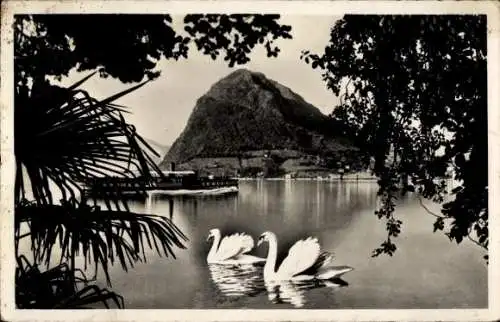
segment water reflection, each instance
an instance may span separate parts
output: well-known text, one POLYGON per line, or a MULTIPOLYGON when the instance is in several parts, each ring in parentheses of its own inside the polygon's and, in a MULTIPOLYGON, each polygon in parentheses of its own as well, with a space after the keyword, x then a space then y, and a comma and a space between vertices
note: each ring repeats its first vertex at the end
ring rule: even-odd
POLYGON ((346 286, 349 284, 341 279, 335 279, 331 280, 323 280, 301 281, 266 281, 265 285, 268 295, 268 299, 274 304, 288 303, 298 308, 302 307, 307 304, 306 296, 309 291, 319 288, 329 288, 333 289, 346 286))
MULTIPOLYGON (((153 213, 153 204, 155 204, 158 200, 162 199, 162 195, 161 194, 153 193, 149 193, 147 197, 146 198, 146 202, 145 206, 147 214, 148 213, 153 213)), ((169 208, 169 219, 173 219, 174 207, 174 199, 171 197, 167 197, 169 208)))
POLYGON ((231 265, 209 264, 208 267, 212 281, 223 294, 229 297, 254 296, 258 294, 264 290, 264 285, 261 277, 262 271, 259 267, 251 264, 245 265, 231 265))
POLYGON ((228 297, 253 297, 263 292, 267 293, 268 300, 274 304, 280 304, 287 303, 299 308, 307 304, 307 294, 314 289, 325 288, 336 289, 336 288, 348 286, 347 282, 339 278, 328 280, 288 281, 263 281, 262 266, 250 265, 231 265, 209 264, 208 268, 211 280, 216 286, 222 294, 228 297))

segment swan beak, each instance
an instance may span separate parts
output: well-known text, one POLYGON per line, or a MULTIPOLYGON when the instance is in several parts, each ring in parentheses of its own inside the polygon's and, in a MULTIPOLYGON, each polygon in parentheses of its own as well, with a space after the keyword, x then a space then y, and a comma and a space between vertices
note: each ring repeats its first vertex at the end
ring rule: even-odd
POLYGON ((206 241, 207 243, 210 242, 211 238, 214 236, 210 235, 206 238, 206 241))
POLYGON ((259 238, 257 242, 257 247, 261 245, 263 243, 264 239, 263 238, 259 238))

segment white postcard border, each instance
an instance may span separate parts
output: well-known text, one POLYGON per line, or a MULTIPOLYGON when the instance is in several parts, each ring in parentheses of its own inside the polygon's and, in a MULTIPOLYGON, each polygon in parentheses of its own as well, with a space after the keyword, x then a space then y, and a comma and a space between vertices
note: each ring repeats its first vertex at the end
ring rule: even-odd
POLYGON ((499 256, 500 238, 498 231, 500 223, 498 197, 500 193, 499 185, 500 171, 499 165, 500 153, 499 132, 500 105, 499 88, 500 68, 500 4, 490 1, 163 1, 103 1, 99 0, 75 1, 40 1, 4 1, 1 5, 1 88, 0 132, 1 144, 0 194, 1 217, 0 268, 1 285, 0 296, 1 318, 7 321, 68 321, 72 320, 113 321, 155 321, 159 320, 180 321, 353 321, 375 321, 380 320, 417 321, 486 321, 500 319, 499 278, 499 256), (197 13, 278 13, 284 15, 302 15, 381 14, 488 14, 488 142, 490 237, 490 263, 488 268, 489 286, 489 309, 423 310, 223 310, 70 310, 61 311, 39 310, 16 310, 14 303, 14 271, 15 263, 13 253, 13 197, 12 188, 15 172, 13 149, 13 62, 12 23, 14 14, 25 13, 165 13, 175 14, 197 13))

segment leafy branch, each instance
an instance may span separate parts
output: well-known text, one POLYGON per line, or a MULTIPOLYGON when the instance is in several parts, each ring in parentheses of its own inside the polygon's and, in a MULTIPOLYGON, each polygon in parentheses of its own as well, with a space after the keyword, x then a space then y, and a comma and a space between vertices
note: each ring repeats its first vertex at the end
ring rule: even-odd
POLYGON ((370 154, 375 160, 373 171, 379 178, 379 190, 383 205, 374 214, 387 220, 388 239, 374 252, 392 254, 395 248, 391 237, 398 232, 397 220, 393 216, 392 195, 397 191, 404 193, 412 191, 427 199, 442 204, 442 216, 434 213, 422 204, 424 210, 435 217, 434 230, 444 230, 444 220, 449 219, 452 227, 446 236, 459 243, 474 229, 478 237, 473 239, 484 249, 488 249, 488 228, 487 130, 486 56, 486 15, 461 15, 436 16, 346 15, 331 28, 330 41, 321 55, 304 51, 301 58, 314 69, 319 69, 326 86, 337 96, 341 95, 341 102, 332 113, 335 121, 347 124, 346 129, 354 138, 360 149, 370 154), (463 183, 448 193, 446 183, 449 167, 453 167, 453 179, 463 183), (443 197, 448 194, 454 196, 453 200, 445 203, 443 197))

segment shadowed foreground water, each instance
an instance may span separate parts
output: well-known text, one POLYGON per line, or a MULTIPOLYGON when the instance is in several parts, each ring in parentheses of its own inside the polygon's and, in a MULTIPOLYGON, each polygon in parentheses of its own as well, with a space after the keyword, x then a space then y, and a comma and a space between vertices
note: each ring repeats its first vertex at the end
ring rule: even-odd
MULTIPOLYGON (((117 266, 110 271, 114 290, 125 297, 126 308, 153 308, 158 309, 181 308, 341 308, 375 308, 487 308, 487 268, 482 258, 483 252, 467 241, 458 246, 442 234, 432 232, 433 217, 425 213, 416 199, 410 197, 398 201, 397 216, 403 220, 402 235, 396 239, 398 250, 393 257, 385 256, 371 259, 371 251, 386 238, 385 224, 374 215, 377 187, 375 183, 358 183, 249 181, 240 183, 240 193, 232 196, 195 198, 179 197, 170 202, 166 199, 155 197, 146 211, 146 203, 134 203, 133 209, 140 212, 148 211, 166 216, 172 215, 173 220, 190 239, 185 250, 177 250, 177 259, 159 257, 151 252, 146 263, 140 263, 127 273, 117 266), (210 228, 220 228, 224 233, 247 232, 257 238, 263 231, 270 230, 277 234, 279 241, 278 246, 283 254, 297 239, 309 236, 318 237, 323 249, 335 253, 335 265, 349 265, 355 269, 338 280, 318 283, 285 283, 270 285, 262 281, 262 266, 233 266, 207 265, 205 260, 209 247, 205 241, 210 228)), ((266 257, 267 245, 258 247, 254 255, 266 257)))

